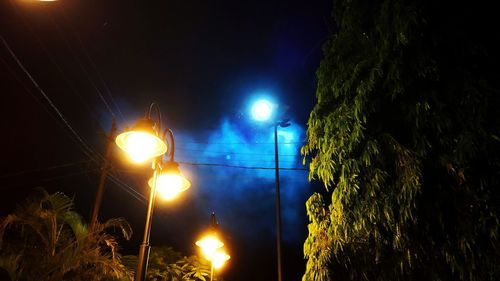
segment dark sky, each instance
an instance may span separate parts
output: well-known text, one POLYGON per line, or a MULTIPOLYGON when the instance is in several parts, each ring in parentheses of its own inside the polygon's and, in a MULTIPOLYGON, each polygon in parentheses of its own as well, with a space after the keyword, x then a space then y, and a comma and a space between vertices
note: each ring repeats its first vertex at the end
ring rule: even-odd
MULTIPOLYGON (((299 150, 304 140, 306 121, 315 99, 315 71, 321 58, 321 46, 329 36, 331 4, 328 0, 300 1, 155 1, 109 0, 105 1, 61 0, 57 2, 3 0, 0 4, 0 34, 7 44, 0 42, 1 145, 3 149, 0 176, 1 197, 0 216, 12 212, 16 203, 24 198, 37 186, 74 196, 77 210, 88 219, 98 179, 98 166, 88 157, 99 158, 105 151, 107 134, 114 116, 121 130, 143 115, 151 102, 157 102, 162 110, 163 126, 172 128, 176 137, 176 159, 180 162, 182 172, 192 180, 194 186, 173 203, 158 202, 154 218, 151 245, 170 245, 187 255, 195 253, 194 240, 208 222, 210 213, 216 211, 232 259, 222 274, 226 280, 276 280, 275 250, 273 134, 271 126, 252 122, 248 112, 251 101, 260 96, 272 97, 284 115, 292 120, 292 126, 279 132, 282 198, 284 253, 284 280, 299 280, 304 269, 302 246, 306 233, 305 200, 315 189, 307 180, 299 150), (12 51, 37 84, 33 83, 12 55, 12 51)), ((131 166, 122 160, 119 150, 112 148, 113 180, 107 183, 101 218, 124 217, 131 223, 135 232, 131 241, 122 243, 124 254, 136 254, 142 231, 146 208, 141 196, 147 196, 145 182, 152 172, 146 167, 131 166)))

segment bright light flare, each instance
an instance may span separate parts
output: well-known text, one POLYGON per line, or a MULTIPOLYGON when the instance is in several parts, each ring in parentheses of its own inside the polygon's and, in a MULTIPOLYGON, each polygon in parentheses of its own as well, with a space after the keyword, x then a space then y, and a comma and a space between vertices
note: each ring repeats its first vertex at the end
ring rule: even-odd
POLYGON ((251 110, 253 118, 258 121, 265 121, 270 119, 272 114, 273 108, 273 104, 267 100, 263 99, 261 99, 254 103, 251 110))
POLYGON ((230 258, 230 256, 224 252, 222 251, 217 251, 213 254, 212 261, 211 259, 212 264, 215 269, 220 269, 224 266, 225 262, 229 260, 230 258))
MULTIPOLYGON (((188 189, 192 185, 186 178, 179 174, 175 174, 163 173, 158 176, 157 181, 156 190, 162 199, 169 201, 175 198, 182 192, 188 189)), ((152 187, 154 179, 152 177, 148 182, 150 187, 152 187)))
POLYGON ((208 235, 203 238, 195 243, 197 246, 201 248, 203 254, 207 260, 211 260, 212 261, 218 249, 224 246, 224 243, 218 239, 215 235, 208 235))
POLYGON ((136 131, 128 131, 130 132, 125 132, 117 136, 116 141, 117 145, 123 150, 127 153, 131 160, 136 163, 142 163, 152 158, 159 156, 167 152, 167 147, 165 143, 159 138, 153 135, 144 132, 136 131))

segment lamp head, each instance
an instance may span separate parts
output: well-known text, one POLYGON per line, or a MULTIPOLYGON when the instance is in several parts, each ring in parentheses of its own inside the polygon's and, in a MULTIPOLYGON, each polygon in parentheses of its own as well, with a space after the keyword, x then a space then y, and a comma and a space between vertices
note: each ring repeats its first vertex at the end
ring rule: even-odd
POLYGON ((150 159, 163 155, 167 150, 167 145, 159 138, 155 128, 155 124, 151 119, 143 118, 138 121, 131 129, 122 133, 117 136, 115 141, 118 146, 119 147, 126 152, 133 162, 142 163, 150 159))
POLYGON ((254 103, 251 109, 252 116, 255 120, 260 121, 266 121, 270 119, 272 117, 273 113, 273 104, 269 101, 265 99, 260 99, 254 103))
POLYGON ((277 126, 284 128, 289 127, 291 125, 290 120, 289 118, 286 118, 282 120, 277 123, 277 126))
POLYGON ((212 213, 210 219, 210 223, 207 230, 204 233, 200 240, 196 241, 196 245, 201 248, 203 256, 208 260, 212 261, 215 257, 216 252, 218 252, 220 248, 224 247, 224 243, 220 240, 219 235, 219 226, 216 219, 214 211, 212 213))
POLYGON ((213 232, 209 232, 209 233, 202 237, 200 240, 196 241, 196 246, 200 247, 203 255, 206 259, 212 261, 218 249, 224 246, 224 244, 218 237, 217 233, 213 232))
MULTIPOLYGON (((157 178, 156 186, 156 190, 164 200, 173 200, 177 195, 191 187, 191 182, 187 179, 181 174, 177 163, 173 161, 169 161, 164 166, 161 174, 157 178)), ((154 178, 150 178, 148 182, 149 186, 153 188, 154 182, 154 178)))

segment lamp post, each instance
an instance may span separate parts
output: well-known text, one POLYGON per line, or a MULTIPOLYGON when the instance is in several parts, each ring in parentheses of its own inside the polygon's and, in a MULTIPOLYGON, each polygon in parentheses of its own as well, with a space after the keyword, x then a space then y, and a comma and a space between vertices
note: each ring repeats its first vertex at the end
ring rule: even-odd
MULTIPOLYGON (((281 232, 281 217, 280 188, 279 167, 278 144, 278 127, 284 128, 290 126, 289 119, 283 119, 282 121, 273 121, 274 131, 274 141, 275 175, 275 208, 276 230, 277 258, 277 271, 278 281, 282 281, 282 251, 281 247, 282 243, 281 232)), ((266 100, 258 100, 252 107, 252 114, 254 119, 262 122, 267 121, 273 117, 273 104, 266 100)))
POLYGON ((143 281, 146 275, 150 248, 149 242, 155 201, 157 189, 169 194, 171 199, 176 194, 190 188, 190 182, 181 175, 177 164, 174 160, 175 143, 172 131, 168 128, 160 137, 161 127, 161 114, 159 108, 156 104, 152 103, 150 106, 145 118, 139 120, 133 128, 122 133, 117 136, 115 141, 118 146, 128 154, 133 162, 142 163, 152 160, 153 177, 148 181, 151 188, 148 204, 143 239, 139 250, 137 267, 134 278, 135 281, 143 281), (164 165, 161 157, 166 153, 168 148, 163 139, 166 139, 167 133, 170 138, 170 160, 164 165), (154 108, 156 112, 156 120, 151 119, 151 113, 154 108))
POLYGON ((210 281, 212 281, 214 273, 214 268, 219 269, 224 265, 226 261, 230 259, 230 256, 224 251, 220 249, 225 245, 219 238, 218 224, 216 223, 215 213, 212 213, 210 225, 208 230, 202 238, 194 243, 201 248, 203 256, 210 261, 211 265, 210 281))

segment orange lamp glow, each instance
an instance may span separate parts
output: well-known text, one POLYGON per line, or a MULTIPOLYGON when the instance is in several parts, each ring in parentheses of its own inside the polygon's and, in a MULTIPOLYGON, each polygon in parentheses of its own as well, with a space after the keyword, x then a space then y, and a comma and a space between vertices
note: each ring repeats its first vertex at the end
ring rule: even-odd
MULTIPOLYGON (((179 194, 184 191, 188 189, 191 185, 190 181, 181 175, 179 174, 163 173, 158 176, 157 181, 156 190, 161 197, 166 200, 171 200, 175 198, 179 194)), ((154 179, 151 177, 148 183, 152 188, 154 179)))
POLYGON ((225 262, 229 260, 230 258, 230 256, 226 253, 222 251, 216 251, 213 255, 211 260, 213 267, 217 269, 221 269, 224 266, 225 262))
POLYGON ((117 136, 115 141, 118 146, 127 153, 131 160, 136 163, 142 163, 150 159, 163 155, 167 150, 167 146, 156 134, 153 128, 153 123, 147 119, 143 119, 136 124, 132 130, 121 133, 117 136))
POLYGON ((200 240, 198 240, 195 244, 199 247, 201 248, 203 254, 207 260, 212 260, 214 257, 218 249, 224 246, 223 242, 219 240, 217 236, 213 234, 210 234, 205 236, 200 240))

